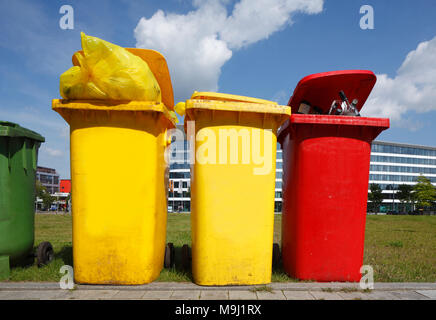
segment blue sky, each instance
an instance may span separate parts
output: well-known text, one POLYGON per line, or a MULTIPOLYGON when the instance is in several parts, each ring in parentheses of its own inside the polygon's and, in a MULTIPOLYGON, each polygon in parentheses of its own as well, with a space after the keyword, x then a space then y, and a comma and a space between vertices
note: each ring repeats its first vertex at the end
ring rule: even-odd
POLYGON ((308 74, 343 69, 369 69, 378 75, 378 82, 363 111, 366 116, 385 116, 391 118, 391 128, 380 135, 379 140, 436 146, 436 17, 436 2, 432 0, 409 1, 311 0, 242 0, 234 1, 226 0, 108 1, 42 1, 0 0, 0 119, 16 122, 45 136, 47 141, 40 149, 39 165, 55 167, 63 178, 69 178, 69 129, 64 120, 51 109, 51 99, 59 97, 59 76, 71 66, 71 55, 80 48, 80 31, 126 47, 145 47, 161 51, 167 59, 173 79, 176 102, 188 98, 193 90, 205 90, 244 95, 274 100, 285 105, 299 80, 308 74), (359 28, 360 7, 367 4, 374 7, 375 30, 363 30, 359 28), (74 30, 62 30, 59 26, 60 8, 64 3, 74 7, 74 30), (268 10, 266 3, 280 5, 283 10, 268 10))

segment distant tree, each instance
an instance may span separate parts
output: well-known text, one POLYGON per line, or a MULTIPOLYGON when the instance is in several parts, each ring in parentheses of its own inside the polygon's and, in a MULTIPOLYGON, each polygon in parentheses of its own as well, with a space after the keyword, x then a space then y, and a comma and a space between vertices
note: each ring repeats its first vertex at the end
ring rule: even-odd
POLYGON ((39 196, 37 197, 41 198, 40 195, 44 192, 42 191, 46 190, 44 186, 42 185, 40 181, 36 180, 35 186, 36 196, 39 196))
POLYGON ((65 212, 68 212, 69 204, 69 203, 71 200, 71 193, 69 193, 65 200, 65 212))
POLYGON ((421 209, 425 209, 426 208, 431 207, 436 199, 436 189, 431 183, 430 179, 422 175, 420 175, 417 180, 417 184, 413 187, 415 195, 417 207, 421 209))
POLYGON ((371 201, 372 212, 379 212, 380 207, 383 201, 383 197, 382 190, 379 184, 371 183, 370 186, 370 192, 368 195, 368 200, 371 201))
POLYGON ((413 204, 414 202, 414 189, 412 185, 411 185, 402 184, 398 186, 398 190, 396 194, 397 199, 403 204, 403 212, 406 212, 406 204, 413 204))
POLYGON ((52 204, 55 200, 56 199, 52 196, 50 194, 47 190, 40 182, 41 181, 36 181, 36 187, 35 185, 36 193, 37 197, 43 200, 43 208, 49 210, 52 204))

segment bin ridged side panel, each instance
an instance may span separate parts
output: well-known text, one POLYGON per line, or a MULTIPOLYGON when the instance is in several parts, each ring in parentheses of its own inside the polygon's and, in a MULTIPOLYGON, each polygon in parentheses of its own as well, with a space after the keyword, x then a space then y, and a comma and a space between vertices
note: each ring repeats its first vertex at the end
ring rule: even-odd
POLYGON ((5 255, 10 257, 11 264, 19 263, 27 257, 31 253, 34 241, 34 217, 35 195, 35 180, 36 172, 35 167, 37 154, 34 150, 39 149, 39 143, 24 137, 14 137, 0 136, 0 255, 5 255))
POLYGON ((158 277, 163 266, 166 232, 166 218, 167 212, 165 178, 167 167, 164 157, 166 129, 162 121, 163 115, 159 112, 142 112, 122 111, 110 112, 90 110, 63 110, 63 116, 70 119, 73 228, 73 253, 75 281, 79 283, 98 284, 142 284, 151 282, 158 277))
POLYGON ((192 197, 191 201, 192 209, 191 217, 192 233, 192 270, 195 283, 202 285, 242 285, 263 284, 271 282, 275 183, 276 131, 279 124, 275 115, 211 110, 191 110, 190 117, 195 120, 195 127, 197 139, 195 149, 196 161, 192 168, 192 197), (240 135, 236 149, 232 148, 231 138, 228 138, 226 147, 222 130, 233 131, 240 135), (243 163, 243 151, 244 141, 249 141, 249 149, 244 150, 246 157, 248 152, 247 162, 243 163), (235 149, 238 153, 238 163, 231 163, 231 154, 235 149), (227 152, 227 163, 220 164, 220 153, 227 152), (253 159, 253 152, 265 157, 263 162, 253 159), (257 133, 260 138, 257 142, 255 137, 257 133), (261 171, 255 175, 256 169, 261 171), (247 136, 250 140, 244 140, 247 136))
POLYGON ((371 146, 371 142, 380 132, 388 127, 388 119, 372 119, 353 117, 309 116, 292 115, 290 127, 281 136, 283 151, 283 206, 282 229, 282 254, 284 269, 290 276, 303 280, 328 281, 359 281, 361 277, 360 271, 363 261, 365 226, 371 146))

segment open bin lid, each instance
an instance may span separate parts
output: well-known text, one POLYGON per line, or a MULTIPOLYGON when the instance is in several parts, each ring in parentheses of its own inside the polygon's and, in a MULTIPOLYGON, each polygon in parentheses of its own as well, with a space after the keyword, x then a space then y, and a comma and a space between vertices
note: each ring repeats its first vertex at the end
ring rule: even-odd
POLYGON ((291 134, 290 130, 292 131, 295 126, 304 125, 329 126, 344 127, 361 127, 372 128, 374 132, 374 138, 378 136, 382 131, 388 129, 390 125, 389 118, 371 118, 365 117, 343 116, 319 115, 293 114, 288 121, 287 121, 278 129, 278 142, 281 144, 287 134, 291 134))
POLYGON ((297 113, 300 105, 303 101, 309 102, 313 107, 317 107, 327 114, 333 101, 340 99, 338 91, 343 90, 350 102, 354 99, 359 100, 355 108, 359 111, 361 110, 371 92, 375 84, 377 79, 374 73, 368 70, 343 70, 341 71, 324 72, 306 76, 299 81, 288 103, 292 109, 292 113, 297 113))
POLYGON ((9 137, 22 137, 31 139, 37 141, 41 142, 45 142, 45 138, 39 134, 31 130, 24 128, 19 125, 18 124, 6 121, 1 121, 0 119, 0 136, 9 137))
MULTIPOLYGON (((148 49, 130 48, 124 48, 128 51, 138 56, 144 60, 148 65, 155 77, 160 87, 161 91, 162 101, 169 110, 174 110, 174 100, 173 91, 170 74, 168 68, 167 63, 163 55, 156 51, 148 49)), ((72 62, 74 66, 79 66, 79 63, 75 55, 72 56, 72 62)), ((83 54, 83 50, 76 52, 82 54, 83 54)))

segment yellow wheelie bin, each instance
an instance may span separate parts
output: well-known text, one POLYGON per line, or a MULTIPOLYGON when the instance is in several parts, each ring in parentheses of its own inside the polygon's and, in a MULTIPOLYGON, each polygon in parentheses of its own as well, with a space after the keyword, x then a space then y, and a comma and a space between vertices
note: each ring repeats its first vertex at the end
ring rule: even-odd
POLYGON ((195 92, 185 105, 185 129, 191 145, 191 212, 192 246, 192 270, 194 282, 200 285, 248 285, 269 283, 271 279, 273 240, 276 156, 277 141, 276 134, 278 128, 290 115, 290 108, 270 101, 221 93, 195 92))
POLYGON ((163 266, 166 234, 168 166, 165 156, 165 148, 169 144, 167 131, 175 126, 168 109, 173 107, 173 94, 170 77, 165 59, 158 52, 150 50, 127 49, 145 60, 154 74, 161 88, 162 102, 147 101, 65 100, 53 100, 52 108, 62 116, 70 125, 71 174, 72 184, 73 250, 74 276, 76 283, 97 284, 143 284, 151 282, 158 277, 163 266))

